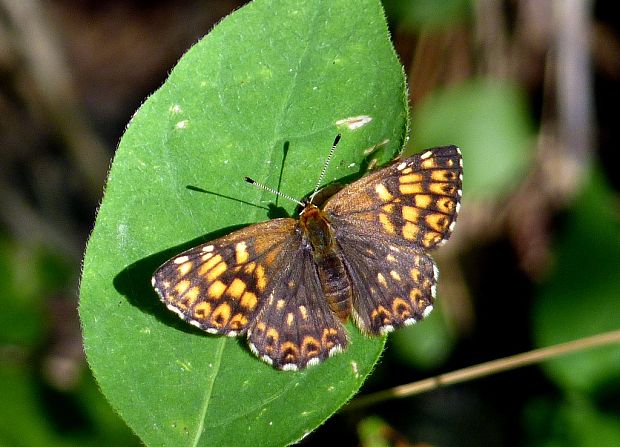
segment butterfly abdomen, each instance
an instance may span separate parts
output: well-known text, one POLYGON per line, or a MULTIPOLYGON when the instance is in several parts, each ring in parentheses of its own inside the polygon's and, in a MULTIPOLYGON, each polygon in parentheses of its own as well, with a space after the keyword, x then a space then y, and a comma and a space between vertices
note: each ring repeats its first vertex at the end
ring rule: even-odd
POLYGON ((330 308, 338 317, 341 321, 345 321, 351 313, 352 305, 352 291, 351 284, 343 263, 338 254, 333 230, 329 221, 324 212, 314 205, 308 204, 300 216, 300 225, 304 234, 305 241, 311 248, 313 257, 323 292, 330 308))
POLYGON ((318 274, 321 280, 321 285, 330 309, 338 316, 341 321, 345 322, 351 313, 352 303, 352 293, 351 284, 342 262, 338 255, 331 253, 329 255, 315 261, 318 274))

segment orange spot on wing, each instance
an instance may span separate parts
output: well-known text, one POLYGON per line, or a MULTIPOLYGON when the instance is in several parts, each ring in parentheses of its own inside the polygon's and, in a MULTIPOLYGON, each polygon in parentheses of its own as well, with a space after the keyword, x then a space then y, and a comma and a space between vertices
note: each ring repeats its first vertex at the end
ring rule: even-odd
POLYGON ((442 238, 440 234, 433 231, 429 231, 424 235, 422 243, 423 242, 424 247, 429 247, 440 242, 442 238))
POLYGON ((245 308, 249 310, 254 310, 258 302, 257 297, 254 293, 246 291, 242 296, 241 298, 240 305, 245 308))
POLYGON ((227 324, 230 319, 231 315, 231 306, 227 303, 223 303, 215 308, 211 316, 210 321, 213 326, 217 328, 223 328, 227 324))
POLYGON ((449 224, 449 220, 444 215, 436 213, 426 215, 425 221, 427 226, 438 232, 442 232, 446 230, 449 224))
POLYGON ((395 234, 395 228, 394 226, 387 215, 383 213, 379 213, 379 221, 382 225, 387 234, 395 234))
POLYGON ((174 288, 178 295, 181 295, 190 287, 191 283, 189 280, 183 280, 176 284, 174 288))
POLYGON ((227 291, 230 296, 237 299, 241 297, 246 288, 246 284, 245 282, 238 278, 234 278, 227 291))
POLYGON ((204 276, 204 275, 222 260, 222 256, 218 254, 214 256, 201 266, 199 270, 199 274, 204 276))
POLYGON ((259 263, 256 268, 255 273, 256 275, 257 287, 260 291, 264 291, 266 287, 267 283, 267 279, 265 275, 264 269, 259 263))
POLYGON ((427 158, 420 163, 421 168, 426 169, 431 169, 437 167, 437 163, 436 163, 435 159, 431 158, 427 158))
POLYGON ((393 197, 387 189, 382 183, 376 185, 375 190, 375 191, 381 200, 386 202, 390 201, 394 198, 393 197))
POLYGON ((207 295, 211 298, 214 299, 220 299, 226 289, 227 286, 221 281, 217 280, 210 285, 207 291, 207 295))
POLYGON ((189 261, 182 264, 177 268, 180 277, 187 275, 193 268, 193 261, 189 261))
POLYGON ((414 207, 408 206, 403 206, 402 209, 402 215, 404 219, 410 222, 416 222, 419 220, 420 214, 420 210, 414 207))
POLYGON ((410 222, 406 222, 402 229, 402 233, 404 238, 408 240, 415 240, 417 237, 419 232, 419 228, 417 225, 413 224, 410 222))
POLYGON ((415 207, 416 206, 420 208, 425 209, 429 208, 432 203, 432 197, 429 195, 417 194, 414 199, 415 203, 415 207))
POLYGON ((401 184, 399 187, 399 191, 403 194, 416 194, 424 192, 424 189, 423 184, 419 183, 414 183, 416 184, 401 184))
POLYGON ((247 325, 248 321, 247 317, 240 313, 238 313, 233 316, 229 322, 229 327, 234 330, 239 330, 243 328, 247 325))
POLYGON ((457 173, 453 171, 449 170, 434 170, 431 174, 431 179, 434 181, 440 182, 451 181, 456 180, 457 176, 457 173))
POLYGON ((422 182, 424 178, 421 174, 417 173, 405 173, 408 175, 401 175, 399 178, 400 183, 417 183, 422 182))
POLYGON ((211 312, 211 305, 208 301, 203 301, 199 303, 193 308, 193 312, 194 318, 199 319, 204 319, 208 317, 208 316, 211 312))
POLYGON ((210 271, 207 274, 207 279, 208 281, 212 281, 219 277, 221 274, 227 270, 227 264, 223 261, 218 264, 210 271))

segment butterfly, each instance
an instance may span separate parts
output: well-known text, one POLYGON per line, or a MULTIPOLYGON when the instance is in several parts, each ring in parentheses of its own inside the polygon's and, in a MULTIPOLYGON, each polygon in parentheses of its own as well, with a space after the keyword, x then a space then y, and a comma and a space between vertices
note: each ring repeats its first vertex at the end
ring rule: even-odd
MULTIPOLYGON (((350 317, 365 335, 382 335, 400 327, 411 325, 427 316, 433 307, 439 270, 428 252, 446 242, 454 228, 462 197, 462 159, 460 150, 455 145, 430 149, 406 158, 398 158, 388 165, 344 187, 327 199, 321 207, 317 199, 318 186, 308 200, 304 201, 298 219, 280 218, 254 224, 225 236, 190 249, 170 259, 157 269, 152 278, 152 285, 165 305, 189 323, 211 334, 247 337, 250 350, 263 361, 281 370, 297 370, 314 365, 345 349, 349 341, 344 324, 350 317)), ((336 136, 329 160, 340 138, 336 136)))

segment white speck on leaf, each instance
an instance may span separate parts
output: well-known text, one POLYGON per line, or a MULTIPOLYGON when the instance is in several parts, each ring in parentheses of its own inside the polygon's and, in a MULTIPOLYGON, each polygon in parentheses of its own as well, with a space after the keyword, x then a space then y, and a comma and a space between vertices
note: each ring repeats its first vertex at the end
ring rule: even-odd
POLYGON ((128 229, 128 225, 124 223, 122 223, 118 225, 117 230, 117 235, 119 243, 119 247, 123 250, 125 246, 127 241, 128 229))
POLYGON ((356 378, 360 377, 359 376, 359 373, 358 366, 357 362, 353 361, 351 361, 351 364, 352 370, 356 378))
POLYGON ((177 360, 176 362, 183 370, 187 371, 191 371, 191 363, 189 362, 184 362, 180 360, 177 360))
POLYGON ((351 130, 355 130, 360 128, 366 125, 372 121, 372 117, 367 115, 362 115, 358 116, 344 118, 336 121, 336 126, 343 126, 343 125, 347 127, 351 130))

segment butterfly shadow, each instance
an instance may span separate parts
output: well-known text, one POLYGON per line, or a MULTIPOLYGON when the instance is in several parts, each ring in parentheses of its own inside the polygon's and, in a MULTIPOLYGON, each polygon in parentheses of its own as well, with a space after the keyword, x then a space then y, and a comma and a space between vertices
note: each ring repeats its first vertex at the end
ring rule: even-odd
POLYGON ((125 297, 130 304, 144 312, 152 315, 162 323, 188 333, 197 334, 206 334, 183 321, 175 314, 169 311, 161 301, 151 284, 151 278, 156 269, 173 256, 198 245, 225 235, 247 225, 236 225, 217 230, 181 244, 150 255, 135 262, 126 267, 113 278, 113 285, 117 292, 125 297))

